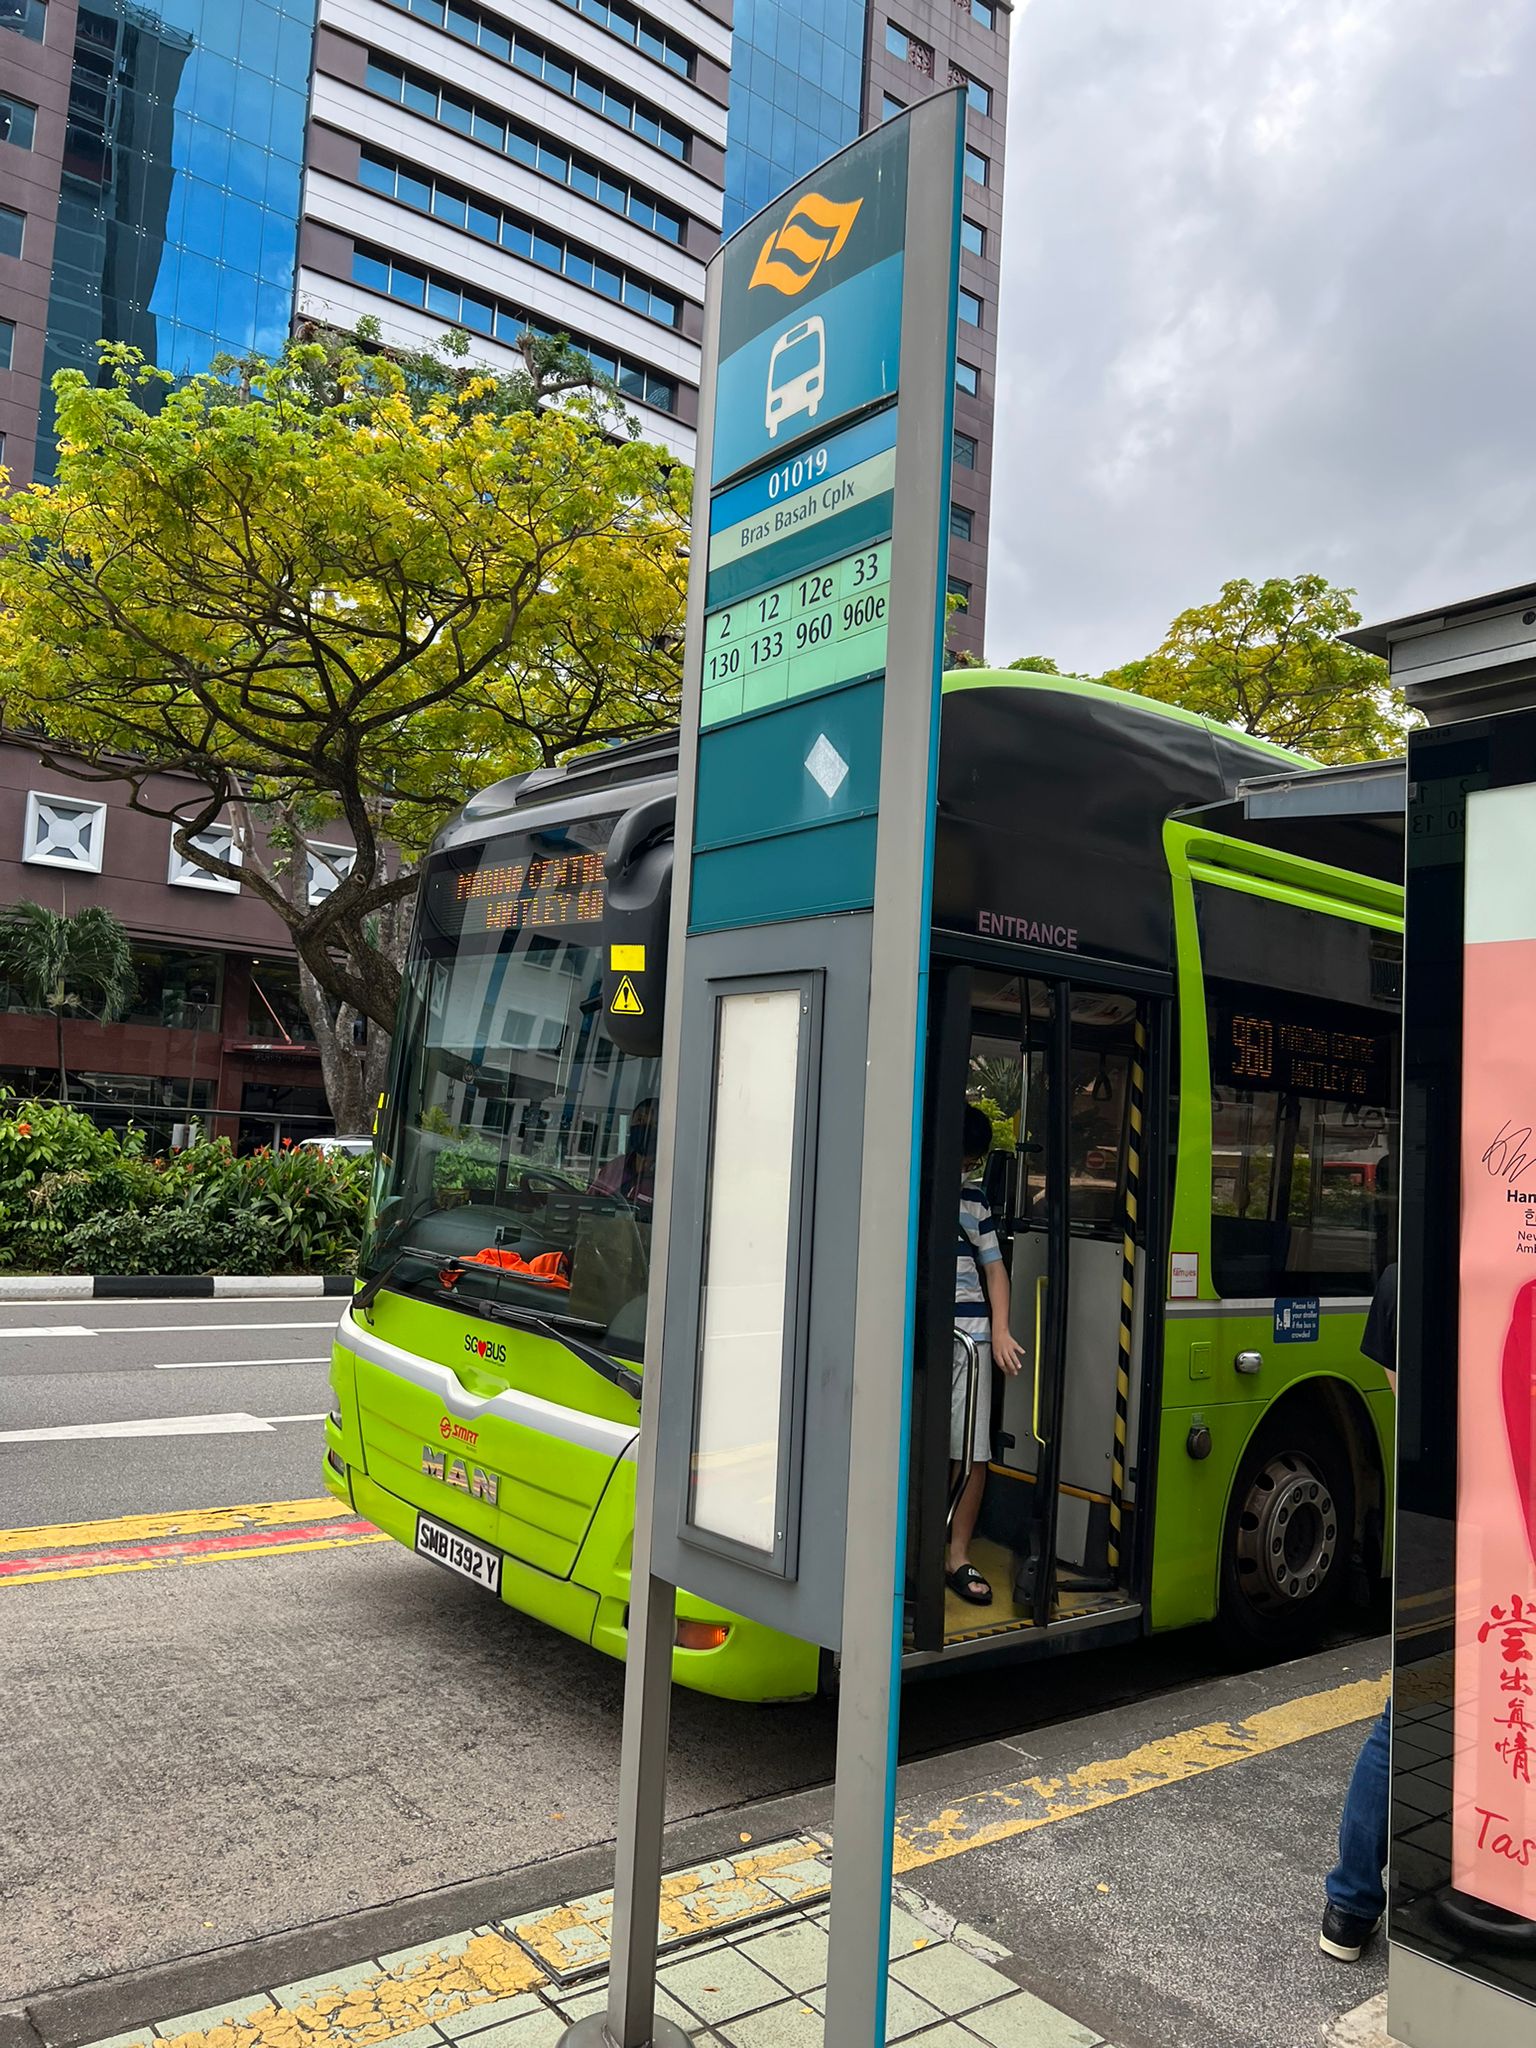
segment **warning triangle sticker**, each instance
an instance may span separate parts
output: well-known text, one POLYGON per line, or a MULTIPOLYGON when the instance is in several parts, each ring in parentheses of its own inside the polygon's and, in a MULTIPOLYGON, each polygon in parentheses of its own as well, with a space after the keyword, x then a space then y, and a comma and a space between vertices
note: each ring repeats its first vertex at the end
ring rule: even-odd
POLYGON ((627 974, 621 978, 610 1005, 610 1014, 637 1016, 644 1014, 644 1007, 627 974))

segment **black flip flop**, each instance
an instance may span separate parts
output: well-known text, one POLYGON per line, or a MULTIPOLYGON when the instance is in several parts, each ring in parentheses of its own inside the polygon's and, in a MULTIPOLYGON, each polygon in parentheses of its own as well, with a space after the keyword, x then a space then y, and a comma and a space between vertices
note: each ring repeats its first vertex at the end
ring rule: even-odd
POLYGON ((968 1563, 946 1574, 946 1584, 959 1597, 970 1604, 981 1606, 991 1604, 994 1596, 990 1585, 974 1567, 968 1563))

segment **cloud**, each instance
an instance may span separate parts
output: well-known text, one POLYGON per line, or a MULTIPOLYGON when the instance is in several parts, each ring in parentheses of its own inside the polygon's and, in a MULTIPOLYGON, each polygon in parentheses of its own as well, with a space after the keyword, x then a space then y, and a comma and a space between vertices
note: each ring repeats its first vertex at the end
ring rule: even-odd
POLYGON ((1151 649, 1176 611, 1213 596, 1225 578, 1317 571, 1354 588, 1371 618, 1536 578, 1536 131, 1528 95, 1536 70, 1536 9, 1523 0, 1036 0, 1014 19, 987 642, 992 659, 1046 650, 1066 668, 1092 672, 1151 649))

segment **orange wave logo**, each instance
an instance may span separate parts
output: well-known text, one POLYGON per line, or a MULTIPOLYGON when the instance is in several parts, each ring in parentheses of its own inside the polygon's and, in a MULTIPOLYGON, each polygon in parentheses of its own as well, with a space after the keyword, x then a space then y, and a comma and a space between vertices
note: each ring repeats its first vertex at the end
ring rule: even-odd
POLYGON ((800 199, 778 231, 769 235, 760 252, 748 288, 767 285, 786 296, 797 296, 843 247, 864 200, 858 199, 839 205, 814 192, 800 199))

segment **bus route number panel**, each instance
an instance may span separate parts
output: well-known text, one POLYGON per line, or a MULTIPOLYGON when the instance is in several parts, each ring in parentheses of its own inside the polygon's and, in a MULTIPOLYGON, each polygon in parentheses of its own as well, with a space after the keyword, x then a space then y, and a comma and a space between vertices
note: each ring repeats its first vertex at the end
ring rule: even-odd
POLYGON ((886 665, 891 547, 887 541, 862 549, 710 614, 705 623, 700 727, 706 729, 721 722, 883 671, 886 665))

